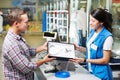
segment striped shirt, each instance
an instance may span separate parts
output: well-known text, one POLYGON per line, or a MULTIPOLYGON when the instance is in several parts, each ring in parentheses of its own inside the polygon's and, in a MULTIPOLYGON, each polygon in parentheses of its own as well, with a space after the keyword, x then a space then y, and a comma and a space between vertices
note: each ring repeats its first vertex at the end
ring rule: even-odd
POLYGON ((2 49, 2 58, 3 68, 5 76, 5 79, 8 80, 34 80, 34 73, 33 71, 37 69, 37 64, 31 61, 31 57, 37 56, 36 55, 36 51, 35 53, 36 49, 34 48, 30 48, 27 44, 24 38, 19 35, 16 34, 9 30, 5 38, 2 49))

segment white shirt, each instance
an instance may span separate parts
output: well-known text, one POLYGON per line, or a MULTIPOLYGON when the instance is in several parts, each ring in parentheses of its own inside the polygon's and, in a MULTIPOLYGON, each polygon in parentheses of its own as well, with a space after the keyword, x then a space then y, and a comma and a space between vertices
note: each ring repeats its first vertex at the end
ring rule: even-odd
POLYGON ((110 36, 108 37, 107 37, 103 45, 103 49, 106 50, 112 50, 113 42, 113 38, 114 37, 110 36))
MULTIPOLYGON (((114 37, 111 36, 107 37, 103 45, 103 49, 106 50, 112 50, 113 38, 114 37)), ((94 34, 88 42, 87 46, 88 50, 88 59, 90 59, 90 47, 92 46, 90 46, 93 41, 94 41, 98 34, 99 33, 94 33, 94 34)), ((88 63, 88 69, 91 73, 92 72, 91 65, 91 63, 88 63)))
MULTIPOLYGON (((88 59, 90 59, 90 49, 91 45, 90 47, 91 44, 95 39, 97 37, 98 33, 94 33, 94 34, 88 42, 87 44, 88 52, 88 59)), ((88 63, 88 69, 91 73, 92 72, 91 65, 91 63, 88 63)))

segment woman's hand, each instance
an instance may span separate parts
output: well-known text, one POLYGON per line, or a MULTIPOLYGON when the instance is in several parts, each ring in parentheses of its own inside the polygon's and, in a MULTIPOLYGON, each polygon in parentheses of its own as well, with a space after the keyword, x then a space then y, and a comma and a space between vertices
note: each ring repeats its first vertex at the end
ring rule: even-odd
POLYGON ((73 43, 75 47, 76 51, 77 49, 78 51, 80 46, 74 43, 73 43))
POLYGON ((75 59, 70 59, 70 61, 77 63, 82 63, 86 60, 83 58, 73 58, 75 59))
POLYGON ((78 45, 74 43, 73 43, 75 47, 75 49, 84 53, 86 52, 86 48, 78 45))

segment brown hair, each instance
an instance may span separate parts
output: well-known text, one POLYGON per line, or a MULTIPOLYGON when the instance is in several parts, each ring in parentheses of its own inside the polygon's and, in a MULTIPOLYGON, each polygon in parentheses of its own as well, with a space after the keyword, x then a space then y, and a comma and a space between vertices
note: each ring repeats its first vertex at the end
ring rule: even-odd
POLYGON ((8 16, 8 22, 11 27, 15 21, 20 22, 21 20, 21 15, 25 14, 25 11, 21 9, 16 7, 17 8, 13 8, 8 16))

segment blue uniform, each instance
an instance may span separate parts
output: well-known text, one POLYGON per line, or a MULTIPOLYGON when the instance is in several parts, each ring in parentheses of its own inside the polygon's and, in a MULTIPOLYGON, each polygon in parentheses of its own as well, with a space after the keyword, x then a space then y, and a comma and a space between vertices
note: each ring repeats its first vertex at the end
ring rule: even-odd
MULTIPOLYGON (((103 28, 92 43, 93 44, 96 46, 96 49, 90 48, 90 59, 98 59, 103 57, 103 51, 104 53, 103 46, 105 40, 108 36, 112 36, 112 34, 105 28, 103 28)), ((98 77, 102 80, 112 80, 113 79, 112 76, 112 71, 109 65, 110 64, 95 64, 91 63, 91 67, 92 71, 93 74, 98 77)), ((88 42, 93 35, 95 31, 96 30, 91 30, 89 38, 88 37, 87 44, 88 42)), ((88 52, 86 49, 86 59, 88 59, 88 52)), ((87 64, 87 69, 88 67, 88 62, 87 64)))

